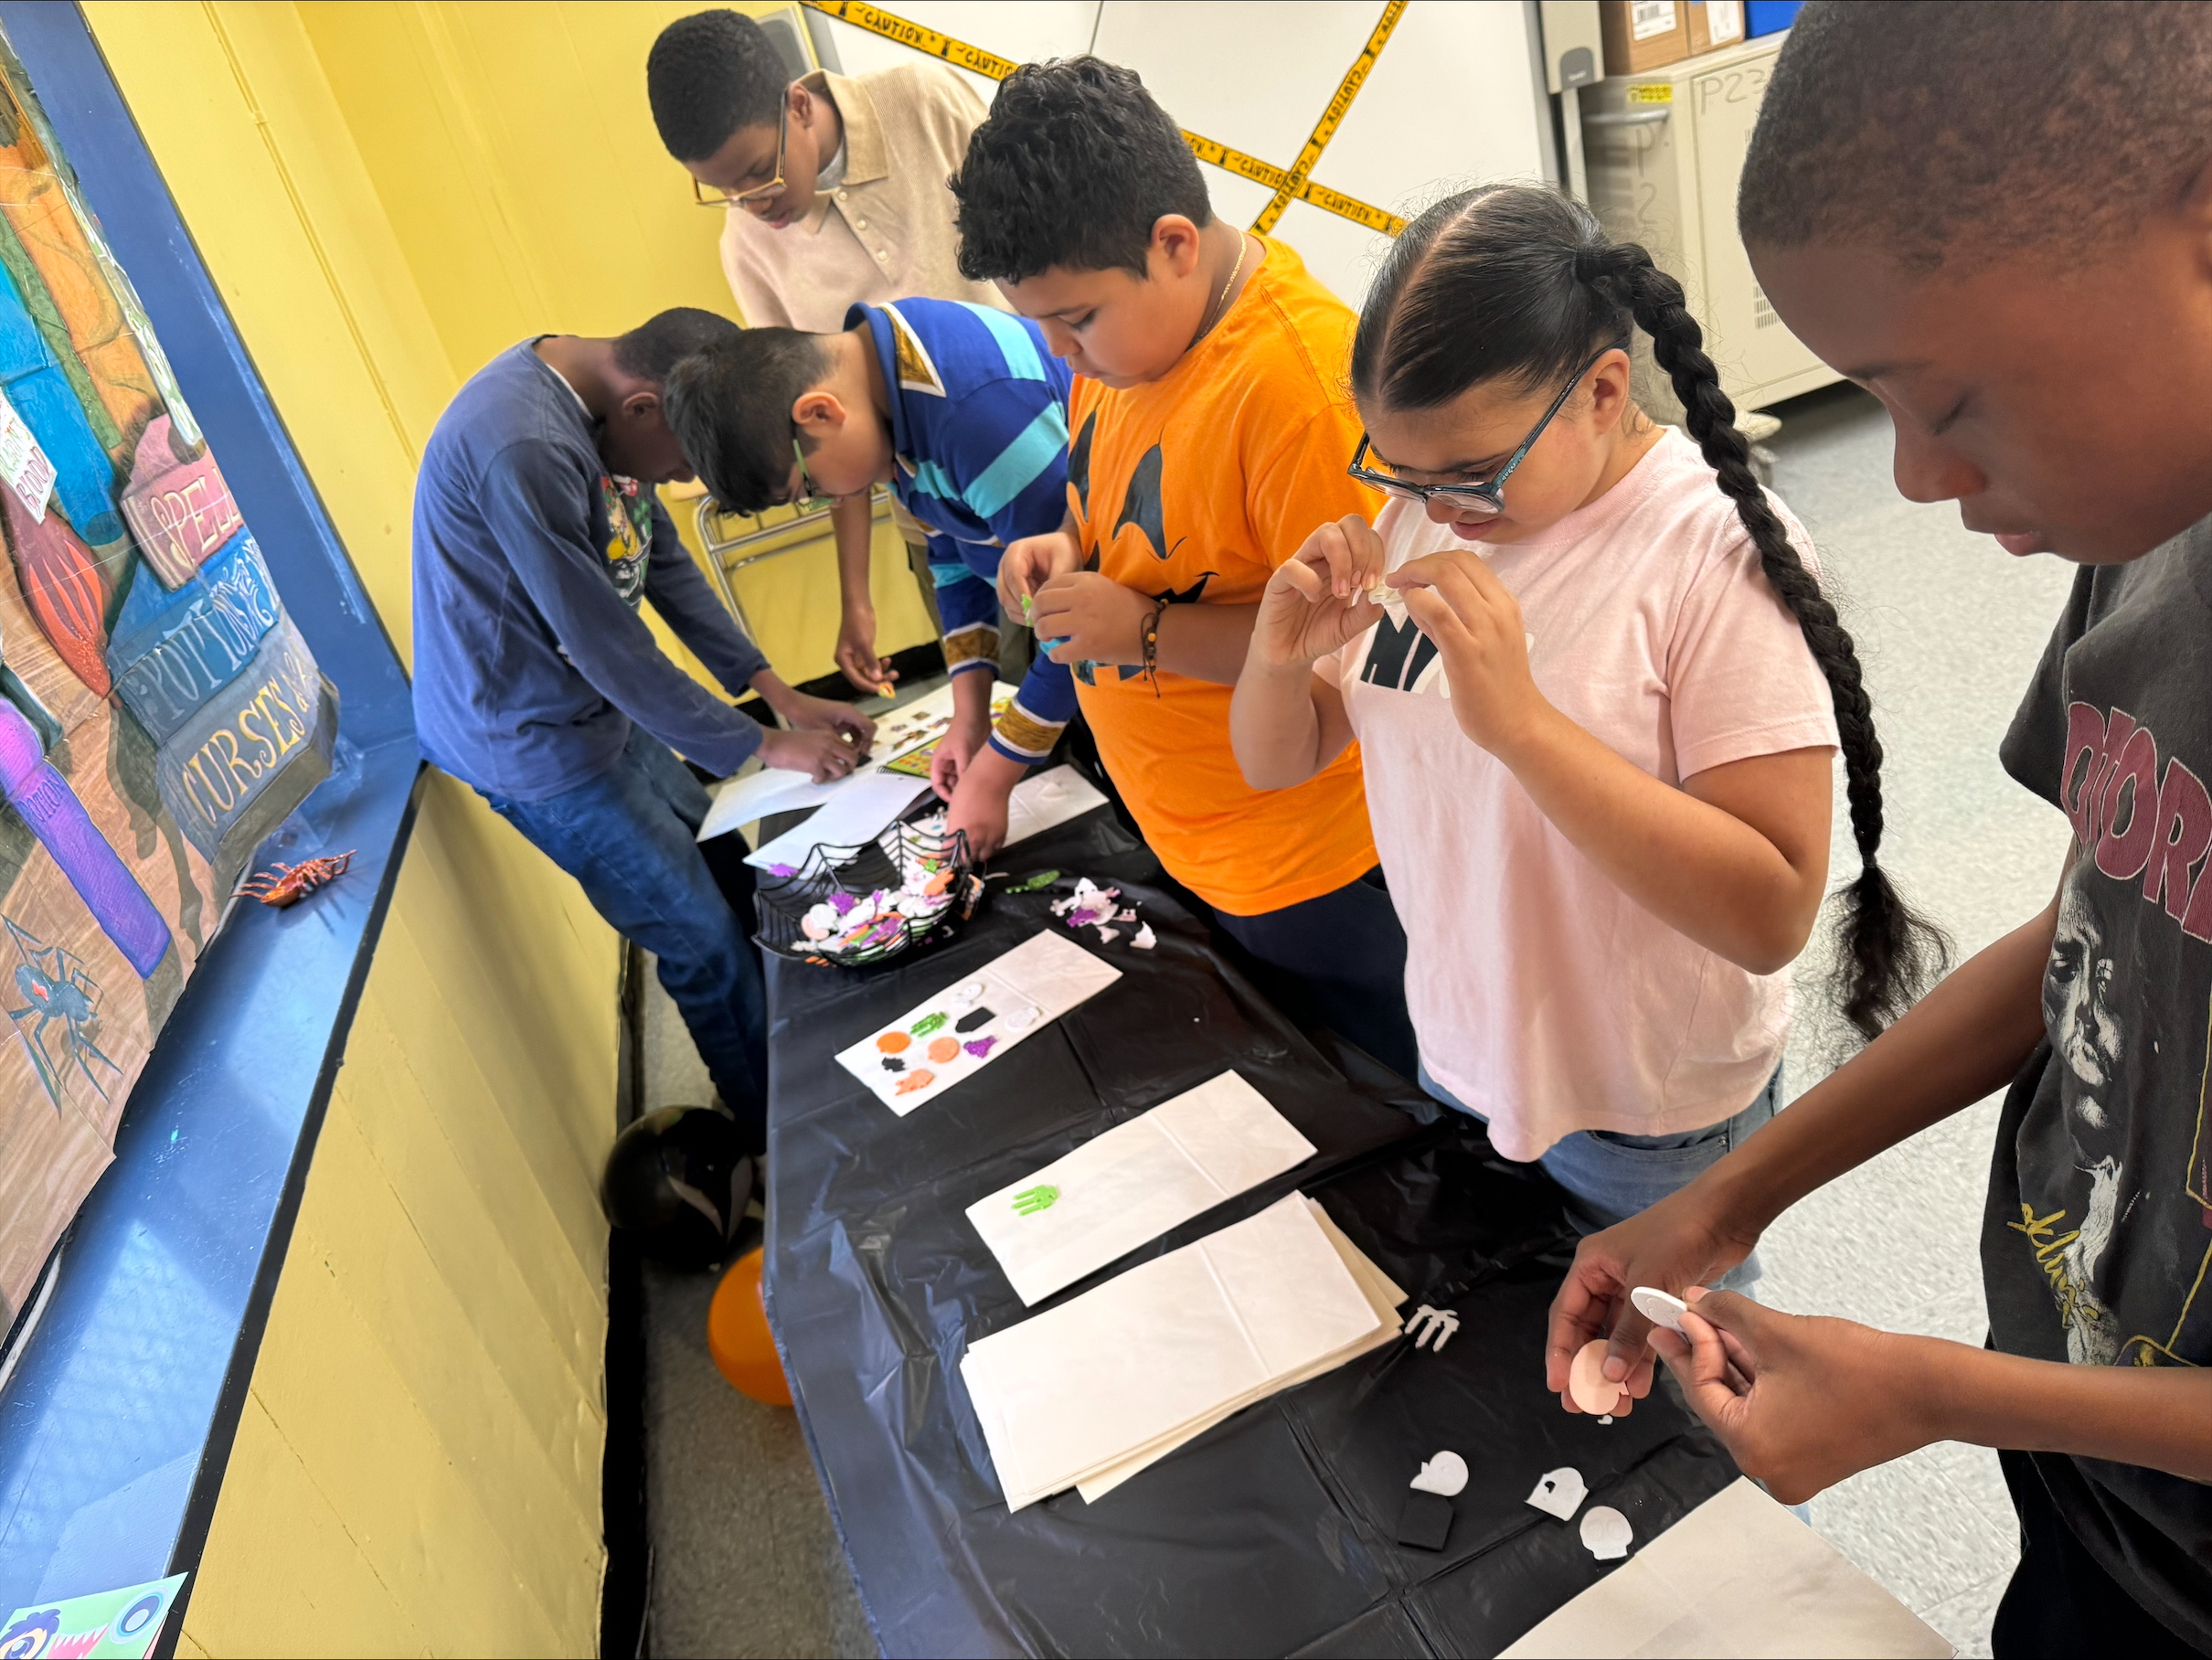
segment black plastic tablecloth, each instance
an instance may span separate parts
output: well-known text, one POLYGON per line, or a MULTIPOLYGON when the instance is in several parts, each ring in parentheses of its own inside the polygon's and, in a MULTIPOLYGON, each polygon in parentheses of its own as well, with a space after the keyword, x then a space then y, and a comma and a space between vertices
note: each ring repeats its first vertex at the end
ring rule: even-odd
POLYGON ((1610 1425, 1564 1413, 1541 1378, 1545 1314, 1571 1249, 1555 1188, 1536 1170, 1497 1158, 1474 1123, 1442 1111, 1360 1053, 1302 1035, 1213 948, 1206 930, 1158 888, 1159 867, 1101 811, 1014 847, 998 867, 1018 873, 1051 868, 1121 887, 1157 932, 1152 952, 1076 936, 1124 976, 944 1097, 899 1119, 834 1061, 835 1052, 1057 920, 1048 892, 994 895, 961 937, 908 961, 856 973, 771 959, 771 1056, 766 1295, 792 1394, 875 1633, 887 1655, 1491 1655, 1605 1572, 1565 1524, 1524 1503, 1542 1472, 1568 1463, 1647 1541, 1736 1476, 1724 1451, 1663 1390, 1610 1425), (1401 1341, 1237 1415, 1091 1505, 1071 1492, 1009 1515, 957 1367, 968 1342, 1028 1314, 962 1214, 968 1206, 1101 1132, 1233 1066, 1321 1150, 1308 1164, 1199 1218, 1053 1300, 1264 1208, 1294 1187, 1311 1194, 1412 1300, 1452 1308, 1462 1324, 1440 1353, 1401 1341), (1393 1542, 1409 1483, 1424 1459, 1448 1447, 1471 1467, 1444 1551, 1426 1553, 1393 1542))

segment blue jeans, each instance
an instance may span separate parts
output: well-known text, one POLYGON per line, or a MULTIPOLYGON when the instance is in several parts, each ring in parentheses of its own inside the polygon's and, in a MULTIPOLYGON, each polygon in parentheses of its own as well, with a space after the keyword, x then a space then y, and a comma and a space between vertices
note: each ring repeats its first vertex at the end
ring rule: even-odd
MULTIPOLYGON (((637 728, 612 768, 583 785, 543 801, 518 802, 482 791, 495 811, 580 883, 591 905, 610 925, 657 958, 658 978, 683 1016, 713 1081, 751 1152, 764 1150, 766 1113, 766 1027, 764 978, 758 952, 748 936, 752 919, 736 910, 694 836, 710 804, 705 789, 670 750, 637 728)), ((739 896, 750 912, 750 893, 739 896)))
MULTIPOLYGON (((1626 1219, 1690 1183, 1772 1118, 1780 1107, 1783 1070, 1779 1065, 1764 1089, 1744 1111, 1715 1124, 1679 1134, 1649 1136, 1603 1131, 1576 1132, 1539 1155, 1539 1165, 1568 1193, 1568 1218, 1584 1236, 1626 1219)), ((1715 1287, 1749 1294, 1763 1272, 1756 1251, 1718 1281, 1715 1287)), ((1443 1103, 1479 1120, 1483 1117, 1439 1086, 1423 1067, 1419 1080, 1428 1093, 1443 1103)))

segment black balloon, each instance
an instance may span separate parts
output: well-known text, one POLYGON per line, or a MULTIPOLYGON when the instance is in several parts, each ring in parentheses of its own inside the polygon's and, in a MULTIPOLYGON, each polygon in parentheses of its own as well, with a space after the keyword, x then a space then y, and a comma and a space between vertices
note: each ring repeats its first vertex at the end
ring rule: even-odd
POLYGON ((602 1208, 611 1224, 632 1237, 647 1257, 679 1269, 706 1269, 731 1256, 754 1186, 754 1162, 741 1146, 735 1123, 728 1113, 714 1107, 677 1106, 645 1114, 621 1133, 608 1157, 600 1189, 602 1208))

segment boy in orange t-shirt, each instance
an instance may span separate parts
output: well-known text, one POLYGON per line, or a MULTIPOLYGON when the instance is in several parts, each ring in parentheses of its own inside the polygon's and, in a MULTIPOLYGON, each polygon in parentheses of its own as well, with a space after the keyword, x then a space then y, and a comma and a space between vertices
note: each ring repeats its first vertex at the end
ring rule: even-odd
MULTIPOLYGON (((953 178, 964 276, 992 280, 1078 374, 1069 410, 1069 520, 1058 533, 1016 541, 999 565, 1003 602, 1027 616, 1055 661, 1076 664, 1079 700, 1106 766, 1163 866, 1213 909, 1222 929, 1264 966, 1280 995, 1411 1077, 1416 1057, 1404 997, 1405 939, 1377 868, 1356 747, 1298 787, 1262 793, 1247 786, 1229 745, 1228 711, 1262 589, 1317 524, 1377 511, 1380 500, 1345 472, 1361 427, 1343 382, 1356 318, 1283 245, 1218 221, 1181 132, 1130 70, 1086 58, 1024 67, 1007 79, 953 178)), ((986 747, 962 774, 951 821, 993 842, 1020 764, 986 747)))

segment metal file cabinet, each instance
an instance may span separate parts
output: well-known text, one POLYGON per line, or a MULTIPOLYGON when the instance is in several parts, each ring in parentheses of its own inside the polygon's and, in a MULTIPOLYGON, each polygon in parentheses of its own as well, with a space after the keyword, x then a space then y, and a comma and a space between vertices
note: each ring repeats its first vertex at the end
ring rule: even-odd
MULTIPOLYGON (((1746 152, 1782 35, 1774 35, 1633 76, 1610 78, 1579 91, 1589 198, 1612 237, 1643 242, 1661 267, 1682 281, 1728 394, 1740 409, 1759 409, 1840 379, 1785 327, 1760 293, 1736 229, 1735 202, 1746 152)), ((1638 336, 1636 393, 1659 420, 1680 420, 1680 406, 1651 361, 1648 342, 1638 336)))

